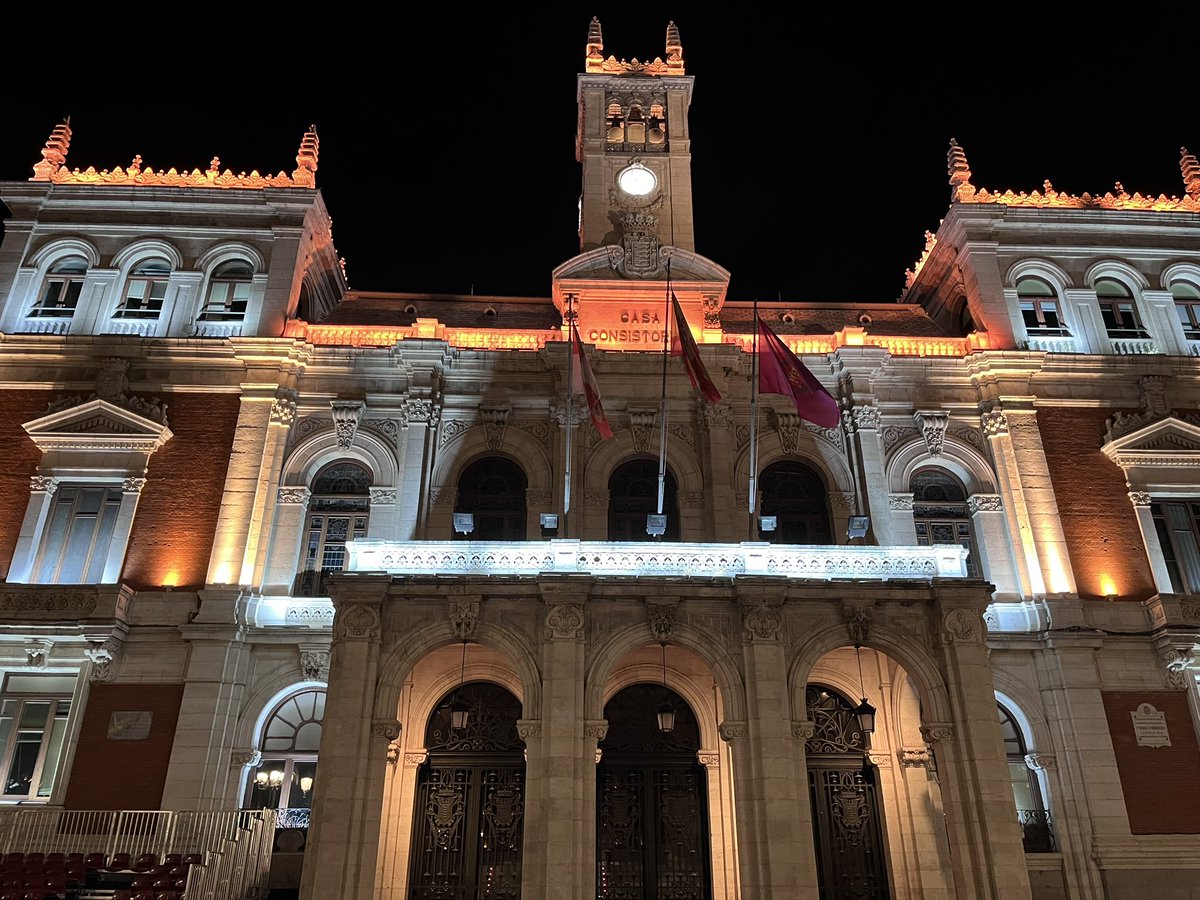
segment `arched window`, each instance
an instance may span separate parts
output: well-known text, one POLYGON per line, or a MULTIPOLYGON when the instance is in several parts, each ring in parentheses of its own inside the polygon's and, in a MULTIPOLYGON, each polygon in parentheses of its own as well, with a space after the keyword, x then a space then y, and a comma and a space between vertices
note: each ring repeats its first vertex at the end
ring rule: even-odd
POLYGON ((112 318, 154 320, 159 318, 165 298, 171 269, 170 263, 163 259, 155 258, 140 263, 133 271, 127 281, 123 297, 112 318))
POLYGON ((958 544, 968 549, 967 568, 971 577, 979 575, 973 547, 970 521, 966 503, 967 499, 966 490, 956 478, 941 469, 925 468, 914 473, 909 486, 913 496, 913 511, 918 545, 925 546, 936 544, 958 544))
POLYGON ((833 544, 825 484, 819 475, 807 465, 795 460, 784 460, 771 465, 762 472, 759 484, 762 497, 760 511, 761 516, 775 516, 776 530, 763 532, 761 537, 772 542, 792 544, 833 544))
POLYGON ((345 567, 346 541, 366 537, 369 509, 369 491, 372 475, 358 463, 344 461, 331 464, 320 471, 313 482, 306 533, 295 596, 325 596, 328 576, 345 567))
POLYGON ((1003 705, 997 704, 999 719, 1018 819, 1023 831, 1024 848, 1026 852, 1054 852, 1054 838, 1048 813, 1046 809, 1037 777, 1026 761, 1027 747, 1023 734, 1014 717, 1003 705))
POLYGON ((1066 335, 1068 332, 1062 320, 1061 310, 1056 292, 1050 284, 1038 278, 1029 277, 1020 279, 1016 285, 1021 313, 1028 332, 1047 335, 1066 335))
POLYGON ((271 808, 304 812, 289 814, 291 828, 307 825, 307 810, 311 807, 326 696, 323 688, 309 688, 293 694, 281 701, 266 721, 259 742, 262 760, 249 778, 247 802, 249 809, 271 808))
POLYGON ((977 331, 977 327, 970 310, 967 298, 964 296, 959 298, 957 310, 957 327, 959 332, 963 337, 977 331))
POLYGON ((253 271, 251 265, 243 260, 230 260, 220 265, 214 272, 210 279, 205 303, 198 317, 198 321, 223 322, 241 322, 244 318, 250 297, 253 271))
POLYGON ((1144 338, 1148 335, 1141 321, 1135 300, 1129 289, 1123 282, 1110 278, 1102 278, 1097 280, 1095 287, 1103 320, 1110 338, 1144 338))
MULTIPOLYGON (((626 461, 614 471, 609 480, 608 537, 609 541, 646 541, 656 539, 647 533, 647 515, 657 514, 658 480, 658 461, 653 459, 644 458, 626 461)), ((669 541, 679 541, 679 517, 675 481, 669 468, 665 474, 663 512, 667 518, 665 534, 660 538, 669 541)))
POLYGON ((1185 337, 1189 340, 1200 340, 1200 287, 1185 281, 1178 281, 1171 285, 1171 293, 1174 300, 1178 316, 1183 327, 1185 337))
POLYGON ((56 262, 50 269, 46 277, 38 302, 28 315, 33 318, 46 317, 71 318, 77 308, 87 268, 87 260, 78 256, 70 256, 56 262))
POLYGON ((511 460, 501 457, 487 457, 470 464, 463 472, 458 483, 458 501, 455 508, 457 512, 470 513, 474 516, 474 530, 469 533, 454 532, 454 538, 493 541, 518 541, 527 539, 527 508, 526 504, 527 478, 522 468, 511 460))

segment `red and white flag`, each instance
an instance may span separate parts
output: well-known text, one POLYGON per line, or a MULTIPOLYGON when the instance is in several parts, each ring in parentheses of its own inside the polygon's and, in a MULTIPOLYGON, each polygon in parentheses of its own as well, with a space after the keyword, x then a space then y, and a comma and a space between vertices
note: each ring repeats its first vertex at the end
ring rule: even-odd
POLYGON ((802 418, 826 428, 837 428, 840 422, 840 412, 835 399, 765 322, 758 318, 759 340, 762 348, 759 352, 759 373, 758 388, 761 393, 775 393, 792 397, 797 413, 802 418))
POLYGON ((693 387, 701 392, 710 403, 718 403, 721 399, 721 394, 710 378, 700 356, 698 346, 692 334, 681 306, 674 292, 670 291, 674 316, 674 332, 672 336, 670 356, 681 356, 693 387))
POLYGON ((603 439, 608 440, 614 436, 603 408, 599 389, 584 350, 576 325, 572 321, 571 330, 572 352, 575 356, 576 364, 572 374, 572 395, 581 394, 585 396, 592 422, 603 439))

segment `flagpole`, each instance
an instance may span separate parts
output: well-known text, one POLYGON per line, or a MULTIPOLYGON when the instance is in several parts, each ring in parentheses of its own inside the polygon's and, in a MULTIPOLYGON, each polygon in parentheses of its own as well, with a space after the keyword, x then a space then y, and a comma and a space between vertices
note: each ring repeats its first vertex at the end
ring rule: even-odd
POLYGON ((753 343, 751 379, 750 428, 750 462, 748 502, 749 535, 752 540, 754 536, 753 518, 756 505, 756 490, 758 455, 757 438, 757 380, 759 327, 757 311, 757 297, 753 304, 753 343))
POLYGON ((564 481, 564 494, 563 507, 564 519, 562 533, 563 537, 567 537, 567 517, 570 507, 571 481, 573 398, 574 394, 573 375, 574 339, 575 330, 573 304, 575 294, 567 293, 568 352, 566 373, 567 387, 567 394, 564 481))
POLYGON ((663 323, 663 345, 660 404, 660 445, 658 478, 657 511, 659 515, 663 515, 665 490, 667 426, 667 383, 669 348, 669 330, 671 315, 671 297, 670 258, 666 262, 667 284, 663 323))

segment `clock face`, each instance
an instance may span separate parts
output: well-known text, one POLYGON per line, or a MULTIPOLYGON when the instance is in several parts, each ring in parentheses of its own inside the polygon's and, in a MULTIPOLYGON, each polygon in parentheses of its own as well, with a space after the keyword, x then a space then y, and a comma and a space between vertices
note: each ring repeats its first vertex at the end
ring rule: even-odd
POLYGON ((657 179, 653 172, 640 163, 635 162, 620 171, 617 177, 618 185, 623 192, 632 196, 643 197, 651 193, 657 185, 657 179))

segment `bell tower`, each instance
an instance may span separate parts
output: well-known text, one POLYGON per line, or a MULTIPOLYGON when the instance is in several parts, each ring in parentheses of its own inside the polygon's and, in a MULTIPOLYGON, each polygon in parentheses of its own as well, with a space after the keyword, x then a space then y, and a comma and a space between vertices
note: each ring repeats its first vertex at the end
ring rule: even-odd
POLYGON ((673 21, 666 27, 665 60, 658 56, 650 62, 605 57, 600 21, 593 17, 589 29, 584 73, 577 77, 578 124, 576 151, 583 170, 579 223, 580 249, 584 252, 605 246, 621 250, 613 255, 624 277, 654 277, 661 273, 660 247, 694 250, 688 116, 694 78, 686 75, 679 32, 673 21))

